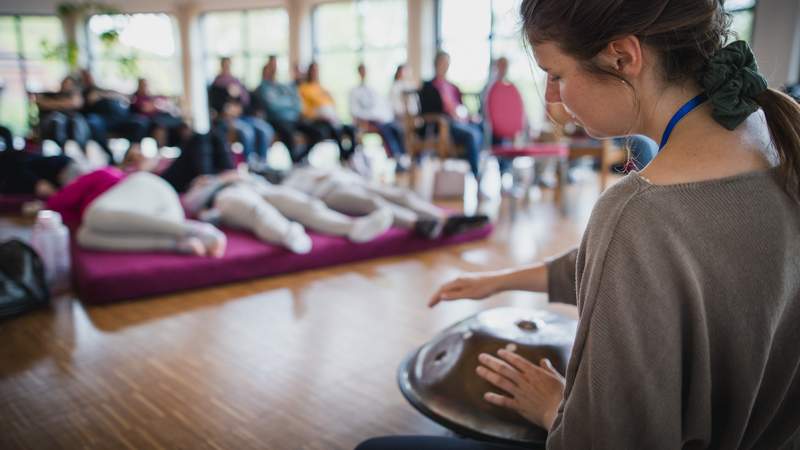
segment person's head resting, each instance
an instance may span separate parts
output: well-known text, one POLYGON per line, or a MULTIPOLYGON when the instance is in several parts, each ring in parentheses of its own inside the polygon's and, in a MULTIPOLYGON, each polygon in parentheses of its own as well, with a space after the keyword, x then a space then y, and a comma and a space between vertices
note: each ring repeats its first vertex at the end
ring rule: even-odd
POLYGON ((450 56, 447 52, 439 50, 436 54, 434 60, 434 65, 436 77, 437 78, 445 79, 448 71, 450 63, 450 56))
POLYGON ((229 57, 223 57, 221 58, 220 59, 220 74, 228 76, 231 75, 231 58, 229 57))
POLYGON ((319 71, 317 62, 311 62, 307 68, 306 81, 309 83, 317 83, 319 80, 319 71))
POLYGON ((365 80, 367 75, 367 71, 366 67, 364 63, 360 63, 357 68, 357 71, 360 79, 362 83, 366 81, 365 80))
POLYGON ((263 68, 262 73, 262 79, 268 81, 275 81, 277 69, 277 57, 274 55, 270 55, 266 63, 263 68))
MULTIPOLYGON (((660 101, 683 102, 704 91, 709 95, 715 121, 729 130, 742 122, 724 120, 718 113, 724 109, 716 105, 727 96, 718 96, 715 92, 733 92, 734 101, 763 109, 774 143, 784 161, 788 161, 796 183, 800 173, 794 161, 800 161, 800 125, 790 123, 789 116, 800 122, 800 108, 778 92, 767 88, 765 80, 752 69, 755 65, 745 44, 722 48, 730 36, 731 19, 719 0, 621 0, 609 3, 605 0, 566 1, 562 0, 523 0, 520 7, 523 31, 539 66, 547 72, 546 102, 563 104, 591 135, 598 137, 619 136, 643 132, 648 127, 661 133, 666 123, 653 124, 650 116, 660 101), (711 82, 721 77, 724 90, 711 82), (734 58, 724 59, 730 51, 738 51, 734 58), (750 62, 731 65, 730 59, 750 62), (744 85, 756 86, 745 91, 744 85), (748 77, 743 86, 741 77, 748 77)), ((752 111, 745 108, 739 116, 747 117, 752 111)), ((790 191, 799 192, 800 188, 794 186, 790 191)))
POLYGON ((496 77, 499 80, 503 80, 507 77, 509 62, 506 57, 499 57, 495 63, 496 77))

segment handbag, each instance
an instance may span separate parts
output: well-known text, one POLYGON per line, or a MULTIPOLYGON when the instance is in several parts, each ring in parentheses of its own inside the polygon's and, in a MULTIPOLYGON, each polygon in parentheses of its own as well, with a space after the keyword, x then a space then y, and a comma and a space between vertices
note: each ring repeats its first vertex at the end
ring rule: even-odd
POLYGON ((13 239, 0 244, 0 318, 14 316, 47 304, 50 298, 49 288, 46 282, 44 268, 41 258, 30 246, 19 240, 13 239))

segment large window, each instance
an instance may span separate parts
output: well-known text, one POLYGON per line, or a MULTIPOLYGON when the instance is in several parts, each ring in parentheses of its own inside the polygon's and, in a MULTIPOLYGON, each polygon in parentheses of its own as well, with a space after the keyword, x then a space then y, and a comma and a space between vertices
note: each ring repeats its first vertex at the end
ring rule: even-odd
POLYGON ((534 127, 541 127, 545 117, 544 110, 545 73, 538 68, 524 44, 519 17, 519 8, 520 0, 472 0, 469 8, 465 8, 462 0, 439 0, 438 9, 437 46, 451 54, 451 64, 448 76, 464 93, 478 94, 485 88, 490 76, 490 62, 504 56, 509 60, 509 80, 514 83, 523 96, 530 121, 534 127))
POLYGON ((357 0, 349 2, 326 3, 315 7, 312 16, 313 51, 315 60, 319 63, 321 84, 332 93, 341 118, 345 120, 349 120, 348 99, 349 91, 358 84, 357 65, 362 62, 367 66, 367 82, 380 93, 388 95, 394 72, 397 66, 406 62, 407 54, 407 0, 357 0))
POLYGON ((102 87, 117 90, 123 93, 132 93, 135 89, 137 79, 141 77, 148 79, 152 91, 157 94, 168 95, 180 95, 182 91, 182 80, 180 68, 180 58, 176 24, 173 18, 166 14, 117 14, 113 15, 93 15, 88 22, 88 33, 90 49, 90 66, 98 84, 102 87))
POLYGON ((26 92, 36 92, 57 90, 60 81, 68 72, 64 49, 64 36, 60 20, 53 16, 0 16, 0 124, 8 126, 17 134, 27 133, 30 113, 26 92))
POLYGON ((270 55, 276 55, 278 59, 278 78, 286 80, 289 74, 288 60, 289 20, 286 10, 282 8, 272 8, 237 11, 209 12, 203 15, 201 24, 204 41, 204 56, 207 82, 211 82, 219 71, 219 61, 221 57, 230 57, 232 61, 232 71, 249 89, 253 89, 260 83, 263 66, 270 55))
POLYGON ((757 0, 727 0, 724 7, 733 15, 732 29, 736 34, 738 39, 742 39, 750 43, 753 35, 753 28, 754 18, 757 0))

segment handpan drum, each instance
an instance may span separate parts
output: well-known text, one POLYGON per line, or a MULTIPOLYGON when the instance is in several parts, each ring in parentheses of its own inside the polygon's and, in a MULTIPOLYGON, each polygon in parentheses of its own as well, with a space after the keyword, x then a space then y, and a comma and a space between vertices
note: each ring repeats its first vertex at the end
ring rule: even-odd
POLYGON ((398 370, 398 383, 405 398, 424 415, 459 434, 479 439, 523 444, 543 447, 547 436, 546 431, 532 424, 513 411, 490 404, 483 399, 484 393, 501 391, 478 376, 475 370, 479 364, 478 355, 482 353, 496 354, 499 349, 506 348, 535 363, 548 357, 556 369, 563 374, 567 364, 576 332, 577 321, 564 314, 545 310, 514 308, 497 308, 478 313, 446 329, 429 342, 405 358, 398 370))

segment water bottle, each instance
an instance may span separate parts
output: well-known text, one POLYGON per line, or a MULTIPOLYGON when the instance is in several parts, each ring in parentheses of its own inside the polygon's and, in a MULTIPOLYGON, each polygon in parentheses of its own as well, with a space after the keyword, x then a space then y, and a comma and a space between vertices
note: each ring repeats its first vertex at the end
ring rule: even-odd
POLYGON ((43 210, 38 212, 31 239, 31 245, 37 252, 42 260, 44 266, 46 279, 53 292, 63 291, 69 286, 70 272, 69 232, 66 226, 62 223, 62 219, 59 213, 49 210, 43 210))

